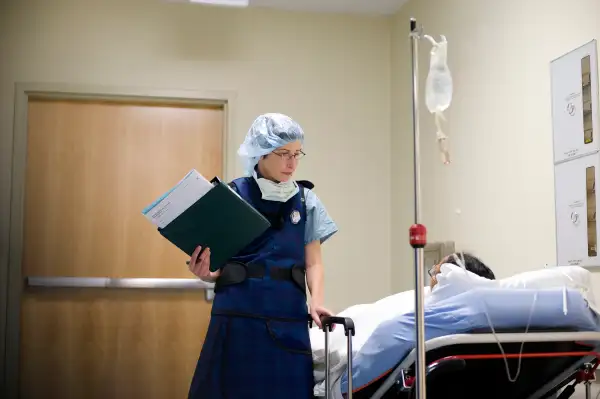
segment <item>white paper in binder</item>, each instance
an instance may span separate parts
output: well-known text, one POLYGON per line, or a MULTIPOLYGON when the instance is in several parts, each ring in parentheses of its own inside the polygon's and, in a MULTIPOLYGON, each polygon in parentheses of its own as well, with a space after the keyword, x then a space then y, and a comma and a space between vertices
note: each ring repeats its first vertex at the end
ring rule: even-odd
POLYGON ((600 155, 596 153, 590 155, 559 164, 555 166, 556 229, 557 233, 557 261, 559 265, 576 265, 584 267, 595 266, 600 266, 600 258, 597 254, 598 223, 596 223, 596 214, 598 207, 595 184, 599 179, 600 155))
POLYGON ((552 111, 554 144, 554 162, 558 163, 589 154, 600 149, 598 134, 600 130, 598 118, 598 57, 596 40, 593 40, 551 62, 552 111))

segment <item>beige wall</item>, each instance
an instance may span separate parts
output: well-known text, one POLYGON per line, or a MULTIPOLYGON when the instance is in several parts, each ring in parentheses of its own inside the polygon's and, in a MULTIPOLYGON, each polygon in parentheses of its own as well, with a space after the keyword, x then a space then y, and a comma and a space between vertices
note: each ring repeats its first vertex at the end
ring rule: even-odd
POLYGON ((284 112, 297 119, 307 131, 306 156, 300 168, 299 176, 314 181, 317 192, 340 227, 340 234, 325 245, 327 304, 336 311, 356 302, 371 301, 389 293, 390 241, 390 94, 390 19, 303 14, 261 10, 231 10, 144 0, 52 0, 9 0, 0 6, 1 67, 0 78, 0 188, 0 268, 5 271, 7 260, 14 89, 15 82, 34 82, 178 90, 228 90, 234 92, 232 139, 227 150, 230 170, 241 171, 235 152, 253 118, 264 112, 284 112))
MULTIPOLYGON (((563 1, 559 0, 499 1, 443 0, 411 0, 395 18, 393 30, 392 80, 393 84, 392 107, 393 184, 392 189, 393 242, 404 242, 411 215, 400 205, 412 200, 406 189, 411 181, 409 176, 397 171, 406 169, 413 154, 407 141, 411 127, 410 107, 411 101, 409 22, 411 16, 417 17, 429 35, 445 34, 449 42, 449 61, 455 84, 453 103, 447 113, 447 127, 454 163, 448 167, 440 164, 434 137, 433 121, 422 100, 421 112, 422 146, 423 212, 430 240, 455 240, 459 249, 469 250, 479 255, 502 277, 556 262, 552 133, 550 93, 550 61, 595 38, 600 40, 600 2, 596 0, 563 1)), ((395 289, 408 289, 412 280, 412 269, 398 267, 394 260, 392 275, 395 289)), ((421 91, 428 69, 430 44, 423 42, 421 48, 421 91)), ((595 280, 600 291, 600 273, 595 280)))

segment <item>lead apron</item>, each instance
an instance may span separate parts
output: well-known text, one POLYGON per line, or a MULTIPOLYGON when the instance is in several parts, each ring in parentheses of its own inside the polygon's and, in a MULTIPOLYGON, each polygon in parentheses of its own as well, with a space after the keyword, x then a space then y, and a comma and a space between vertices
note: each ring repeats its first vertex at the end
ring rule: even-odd
POLYGON ((188 398, 193 399, 280 399, 308 399, 313 397, 313 384, 312 355, 309 338, 306 301, 303 272, 301 287, 291 279, 292 270, 304 272, 304 233, 306 216, 303 191, 285 203, 262 200, 259 188, 252 178, 242 178, 234 181, 238 193, 254 207, 270 218, 274 215, 282 216, 279 221, 271 220, 273 226, 234 259, 232 264, 226 266, 218 282, 208 332, 196 367, 188 398), (234 284, 220 284, 234 273, 237 277, 241 268, 247 275, 245 280, 234 284))

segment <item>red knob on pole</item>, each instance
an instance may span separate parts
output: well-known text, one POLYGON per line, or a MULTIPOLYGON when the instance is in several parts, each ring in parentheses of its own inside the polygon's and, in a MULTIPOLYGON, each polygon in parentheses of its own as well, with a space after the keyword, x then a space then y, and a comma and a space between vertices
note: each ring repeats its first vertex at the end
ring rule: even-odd
POLYGON ((413 224, 409 230, 409 235, 410 245, 414 248, 424 248, 427 243, 427 231, 425 226, 421 224, 413 224))

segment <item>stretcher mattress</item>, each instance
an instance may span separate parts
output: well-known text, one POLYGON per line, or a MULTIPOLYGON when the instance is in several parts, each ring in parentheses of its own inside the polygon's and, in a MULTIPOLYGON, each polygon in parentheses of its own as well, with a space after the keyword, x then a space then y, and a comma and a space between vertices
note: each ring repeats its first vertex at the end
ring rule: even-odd
MULTIPOLYGON (((597 314, 591 310, 587 302, 579 291, 564 288, 542 289, 476 288, 429 305, 425 306, 425 340, 455 334, 490 328, 486 314, 486 309, 494 330, 509 329, 525 331, 528 324, 531 329, 556 328, 580 331, 600 331, 600 322, 597 314)), ((380 324, 353 358, 353 388, 356 390, 378 379, 399 364, 402 359, 415 347, 415 322, 414 311, 393 318, 380 324)), ((347 372, 334 384, 333 391, 338 394, 347 392, 347 372)))

